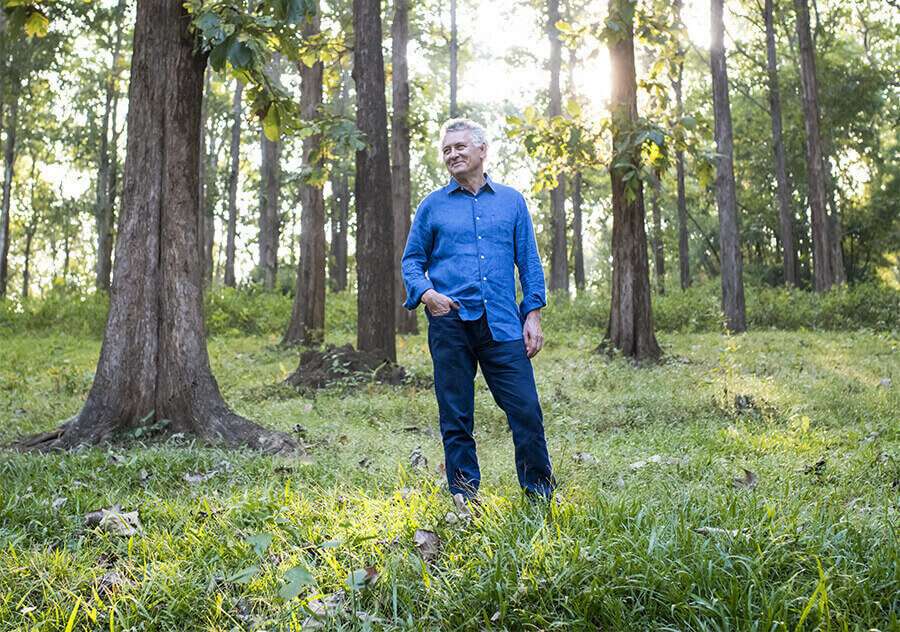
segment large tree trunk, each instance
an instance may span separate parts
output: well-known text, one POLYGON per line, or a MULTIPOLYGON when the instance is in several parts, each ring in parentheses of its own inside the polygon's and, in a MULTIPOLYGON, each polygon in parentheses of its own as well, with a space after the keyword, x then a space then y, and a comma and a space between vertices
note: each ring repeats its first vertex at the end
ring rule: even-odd
MULTIPOLYGON (((568 292, 569 285, 565 201, 565 177, 560 173, 557 186, 550 191, 551 213, 551 247, 549 291, 554 292, 559 291, 568 292)), ((550 60, 549 117, 558 116, 562 114, 560 77, 561 73, 561 41, 556 24, 560 19, 559 0, 548 0, 548 18, 546 30, 550 40, 550 60)))
POLYGON ((410 102, 407 59, 408 35, 408 0, 395 0, 392 28, 392 78, 391 161, 394 226, 394 244, 395 314, 398 334, 414 334, 418 332, 416 312, 404 308, 400 299, 405 293, 400 263, 410 227, 411 200, 410 151, 410 131, 408 122, 410 102))
POLYGON ((379 0, 353 0, 353 19, 356 37, 353 74, 357 95, 357 126, 367 138, 367 146, 356 153, 355 195, 357 214, 358 345, 360 351, 378 352, 391 361, 396 361, 395 326, 393 219, 387 126, 380 4, 379 0))
MULTIPOLYGON (((282 341, 286 345, 300 344, 309 345, 320 344, 324 339, 325 317, 325 290, 326 252, 324 195, 321 186, 304 182, 300 187, 301 209, 300 253, 291 319, 282 341)), ((301 79, 300 106, 304 120, 311 121, 317 119, 323 100, 323 64, 319 61, 308 67, 301 62, 299 68, 301 79)), ((303 160, 307 169, 314 169, 322 139, 320 135, 313 135, 303 139, 303 160)), ((303 32, 305 38, 315 36, 319 31, 318 8, 316 17, 304 25, 303 32)))
MULTIPOLYGON (((638 361, 659 358, 661 351, 653 331, 646 233, 644 223, 645 216, 642 183, 636 178, 632 178, 633 188, 630 193, 626 193, 625 169, 610 166, 613 211, 611 312, 606 337, 613 348, 638 361)), ((633 15, 627 7, 628 0, 609 0, 609 18, 622 25, 622 32, 608 43, 612 82, 610 104, 613 138, 613 165, 627 161, 636 169, 640 164, 639 148, 628 146, 629 131, 637 119, 636 78, 633 37, 633 15)))
POLYGON ((4 173, 2 195, 2 205, 0 205, 0 298, 6 295, 8 280, 8 256, 10 244, 10 216, 12 187, 16 154, 16 137, 18 121, 19 92, 18 81, 13 80, 12 101, 9 106, 8 119, 6 130, 6 141, 4 149, 4 173))
POLYGON ((116 123, 114 114, 118 99, 117 76, 122 37, 125 0, 119 0, 114 20, 115 36, 105 90, 104 109, 101 122, 101 133, 96 188, 95 216, 97 235, 97 259, 95 269, 95 284, 97 291, 109 292, 112 264, 113 227, 112 180, 112 171, 116 169, 110 156, 110 128, 112 127, 113 145, 116 139, 115 128, 116 123))
POLYGON ((449 114, 452 119, 458 116, 458 57, 459 51, 457 17, 457 6, 458 0, 450 0, 450 31, 449 54, 449 81, 450 99, 449 114))
POLYGON ((811 217, 812 231, 813 285, 817 293, 829 290, 833 284, 831 243, 826 204, 826 186, 819 125, 815 55, 810 33, 808 5, 806 0, 794 0, 796 16, 796 29, 799 47, 802 99, 806 136, 807 174, 807 194, 811 217))
POLYGON ((197 260, 199 234, 197 230, 200 114, 205 57, 198 55, 189 27, 190 20, 181 0, 138 0, 129 93, 128 136, 122 211, 119 220, 109 316, 93 385, 81 412, 56 431, 23 441, 21 447, 42 449, 65 448, 100 442, 138 427, 163 424, 167 432, 192 434, 207 442, 275 451, 296 448, 296 443, 283 433, 266 430, 236 415, 226 406, 210 370, 204 332, 201 273, 197 260))
POLYGON ((767 69, 769 93, 769 99, 777 189, 777 195, 779 204, 780 236, 782 247, 782 260, 784 281, 788 286, 797 287, 797 266, 792 213, 790 205, 790 185, 787 177, 785 153, 783 140, 780 92, 777 70, 776 43, 773 16, 773 0, 765 0, 763 15, 766 32, 767 54, 767 69))
POLYGON ((582 209, 582 174, 578 171, 573 178, 572 194, 573 212, 573 245, 574 275, 576 288, 579 292, 584 291, 586 283, 584 263, 583 242, 582 209))
POLYGON ((733 138, 724 42, 723 0, 711 0, 711 34, 710 61, 712 80, 715 127, 715 138, 719 157, 717 161, 716 194, 719 222, 722 295, 722 305, 728 329, 733 332, 742 332, 746 330, 745 304, 742 273, 742 259, 733 164, 733 138))
POLYGON ((226 245, 226 258, 224 276, 224 284, 229 287, 236 287, 235 264, 236 247, 237 205, 237 192, 240 167, 240 141, 242 109, 241 104, 242 100, 243 84, 240 80, 235 80, 235 88, 232 106, 232 123, 230 145, 230 170, 228 184, 228 211, 226 245))
POLYGON ((843 241, 843 235, 837 198, 838 192, 836 183, 831 168, 830 161, 828 157, 831 153, 830 148, 823 159, 823 167, 826 178, 828 207, 829 207, 829 223, 830 261, 833 285, 840 285, 846 283, 846 274, 844 266, 842 245, 843 241))
POLYGON ((662 225, 660 205, 659 201, 661 185, 659 173, 653 177, 652 185, 653 189, 651 203, 653 222, 653 230, 652 245, 654 256, 654 267, 657 291, 661 295, 665 294, 665 273, 664 248, 662 234, 662 225))
POLYGON ((332 172, 331 185, 332 191, 331 244, 329 280, 332 292, 340 292, 347 289, 348 275, 348 236, 349 204, 350 200, 348 174, 341 168, 332 172))
MULTIPOLYGON (((281 145, 280 141, 270 141, 261 130, 261 192, 259 230, 259 266, 265 288, 271 290, 276 285, 280 228, 280 163, 281 145)), ((280 76, 280 55, 274 54, 269 73, 276 79, 280 76)))

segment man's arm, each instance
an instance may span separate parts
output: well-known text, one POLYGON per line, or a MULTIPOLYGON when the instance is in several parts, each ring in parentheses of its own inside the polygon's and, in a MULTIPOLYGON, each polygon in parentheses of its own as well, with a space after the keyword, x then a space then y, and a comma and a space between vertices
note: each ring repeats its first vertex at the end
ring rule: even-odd
POLYGON ((520 317, 523 321, 523 335, 525 339, 526 349, 529 358, 537 354, 541 349, 544 341, 541 326, 541 308, 546 305, 546 294, 544 276, 531 219, 523 197, 519 199, 515 229, 515 262, 519 272, 519 277, 523 292, 523 299, 519 307, 520 317))
POLYGON ((425 276, 433 245, 433 237, 427 216, 429 211, 424 201, 417 210, 409 233, 407 243, 401 261, 402 274, 407 296, 404 307, 410 310, 415 310, 426 291, 433 288, 431 281, 425 276))

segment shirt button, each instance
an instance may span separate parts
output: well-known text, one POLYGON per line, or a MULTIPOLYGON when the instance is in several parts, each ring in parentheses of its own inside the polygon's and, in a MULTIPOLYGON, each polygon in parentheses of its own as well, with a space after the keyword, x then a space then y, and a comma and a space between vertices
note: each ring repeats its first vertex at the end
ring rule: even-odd
POLYGON ((482 239, 482 236, 479 235, 478 238, 479 240, 482 239))
POLYGON ((486 281, 486 277, 483 277, 483 281, 486 281))
POLYGON ((476 218, 476 220, 480 220, 480 216, 476 216, 475 220, 476 218))
POLYGON ((489 301, 486 299, 484 299, 484 303, 486 303, 489 301))
POLYGON ((483 259, 485 258, 484 255, 481 255, 480 258, 483 259))

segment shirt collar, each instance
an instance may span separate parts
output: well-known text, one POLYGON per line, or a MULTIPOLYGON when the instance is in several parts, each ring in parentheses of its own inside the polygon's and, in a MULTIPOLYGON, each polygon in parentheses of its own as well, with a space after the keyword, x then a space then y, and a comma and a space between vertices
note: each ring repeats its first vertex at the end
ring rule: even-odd
MULTIPOLYGON (((448 195, 458 190, 465 190, 459 182, 455 178, 451 177, 449 182, 445 188, 448 195)), ((486 189, 495 192, 493 181, 487 172, 484 173, 485 179, 485 183, 482 188, 482 190, 486 189)))

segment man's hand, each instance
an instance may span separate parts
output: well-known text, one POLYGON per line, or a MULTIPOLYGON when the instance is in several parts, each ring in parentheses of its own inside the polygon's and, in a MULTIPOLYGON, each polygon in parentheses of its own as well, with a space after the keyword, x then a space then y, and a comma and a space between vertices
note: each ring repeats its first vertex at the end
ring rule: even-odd
POLYGON ((532 358, 540 351, 543 345, 544 339, 541 327, 541 313, 539 309, 535 309, 528 313, 525 320, 523 331, 527 357, 532 358))
POLYGON ((426 306, 430 314, 437 317, 446 315, 452 309, 459 309, 459 304, 453 301, 448 297, 429 288, 423 295, 421 300, 426 306))

